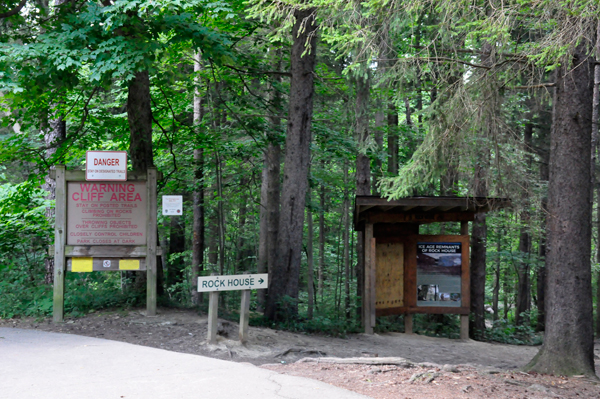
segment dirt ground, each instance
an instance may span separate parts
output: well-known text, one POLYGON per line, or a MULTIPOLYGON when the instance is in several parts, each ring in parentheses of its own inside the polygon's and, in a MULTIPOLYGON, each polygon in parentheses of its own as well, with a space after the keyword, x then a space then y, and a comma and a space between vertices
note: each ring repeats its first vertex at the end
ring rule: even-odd
MULTIPOLYGON (((378 399, 403 398, 600 398, 600 382, 582 376, 569 378, 525 373, 519 371, 538 351, 538 347, 516 346, 391 333, 370 335, 354 334, 345 339, 278 331, 260 327, 250 327, 248 343, 242 345, 238 340, 238 324, 220 319, 217 345, 206 344, 207 318, 194 311, 166 309, 159 309, 157 317, 146 317, 143 311, 119 311, 94 313, 56 325, 49 320, 23 319, 0 320, 0 327, 14 327, 75 334, 114 340, 179 352, 202 355, 237 362, 246 362, 282 373, 316 379, 378 399)), ((596 370, 600 370, 600 342, 595 345, 596 370)))

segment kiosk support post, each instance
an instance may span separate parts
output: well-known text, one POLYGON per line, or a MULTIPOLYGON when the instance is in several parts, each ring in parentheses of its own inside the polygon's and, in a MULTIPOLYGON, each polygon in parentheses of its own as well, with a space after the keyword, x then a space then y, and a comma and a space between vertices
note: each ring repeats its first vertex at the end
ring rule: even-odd
POLYGON ((66 234, 66 175, 65 177, 66 167, 63 165, 57 165, 55 171, 56 191, 55 220, 54 266, 53 279, 54 279, 53 292, 53 323, 60 323, 64 321, 64 303, 65 281, 65 256, 66 234))
MULTIPOLYGON (((469 315, 460 315, 460 340, 469 340, 469 315)), ((469 235, 469 221, 461 221, 461 235, 469 235)))

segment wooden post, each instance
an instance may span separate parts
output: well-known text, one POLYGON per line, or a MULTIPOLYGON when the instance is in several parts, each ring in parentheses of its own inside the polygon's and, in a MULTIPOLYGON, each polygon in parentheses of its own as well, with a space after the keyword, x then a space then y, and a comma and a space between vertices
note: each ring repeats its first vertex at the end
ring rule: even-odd
POLYGON ((463 340, 468 340, 469 338, 469 315, 460 315, 460 339, 463 340))
POLYGON ((65 256, 66 234, 66 180, 65 175, 66 169, 64 165, 57 165, 55 172, 56 189, 55 193, 55 233, 54 256, 54 269, 53 276, 54 280, 53 291, 53 323, 60 323, 64 321, 64 304, 65 282, 65 256))
POLYGON ((157 199, 156 195, 157 187, 157 169, 151 166, 147 171, 147 180, 146 184, 147 192, 147 232, 146 230, 147 240, 146 268, 147 278, 147 307, 146 316, 156 316, 157 288, 157 258, 156 254, 157 248, 157 199))
POLYGON ((373 229, 373 223, 365 223, 364 244, 364 250, 365 254, 364 265, 364 291, 363 295, 364 327, 365 334, 373 334, 375 310, 375 305, 372 299, 374 296, 373 287, 376 285, 371 281, 374 276, 374 274, 371 269, 373 265, 372 260, 375 254, 372 249, 373 229))
POLYGON ((248 338, 249 324, 249 316, 250 300, 251 290, 243 290, 241 293, 240 319, 239 330, 239 339, 241 343, 246 343, 248 338))
POLYGON ((469 235, 469 222, 467 221, 461 221, 460 224, 461 227, 460 228, 461 235, 469 235))
POLYGON ((405 314, 404 317, 405 330, 405 334, 413 334, 413 314, 405 314))
MULTIPOLYGON (((217 340, 218 309, 219 291, 210 291, 209 294, 208 320, 207 340, 209 344, 216 344, 217 340)), ((212 273, 211 275, 216 275, 216 273, 212 273)))
MULTIPOLYGON (((460 340, 469 340, 469 315, 460 315, 460 340)), ((469 221, 461 221, 461 235, 469 235, 469 221)), ((470 297, 468 302, 470 303, 470 297)))

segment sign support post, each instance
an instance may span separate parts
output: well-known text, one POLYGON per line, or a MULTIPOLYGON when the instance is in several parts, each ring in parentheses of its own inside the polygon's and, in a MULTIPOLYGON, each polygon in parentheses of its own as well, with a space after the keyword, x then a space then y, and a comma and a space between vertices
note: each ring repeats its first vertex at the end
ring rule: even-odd
MULTIPOLYGON (((212 344, 216 344, 217 340, 218 309, 218 305, 219 291, 211 291, 209 294, 208 320, 208 326, 207 339, 208 343, 212 344)), ((216 276, 216 273, 212 273, 211 276, 216 276)))
POLYGON ((53 277, 54 281, 53 290, 53 320, 56 324, 64 322, 64 304, 65 282, 65 255, 66 233, 66 175, 65 177, 66 167, 63 165, 57 165, 55 169, 55 179, 56 183, 55 196, 55 234, 54 257, 54 266, 53 277))
POLYGON ((249 274, 246 272, 241 275, 228 275, 220 276, 213 272, 210 277, 198 277, 198 282, 197 286, 198 292, 209 292, 208 325, 207 338, 207 342, 211 344, 216 344, 217 338, 218 297, 219 291, 241 290, 240 318, 239 327, 239 339, 243 344, 248 340, 250 300, 252 289, 268 289, 268 274, 249 274))

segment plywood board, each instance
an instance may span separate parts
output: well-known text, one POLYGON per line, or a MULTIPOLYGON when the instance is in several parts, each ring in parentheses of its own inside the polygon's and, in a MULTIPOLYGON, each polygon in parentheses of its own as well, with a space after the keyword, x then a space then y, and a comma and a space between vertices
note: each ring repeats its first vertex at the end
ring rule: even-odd
POLYGON ((383 309, 400 307, 404 305, 404 243, 396 242, 398 243, 377 243, 376 250, 376 309, 383 309))

